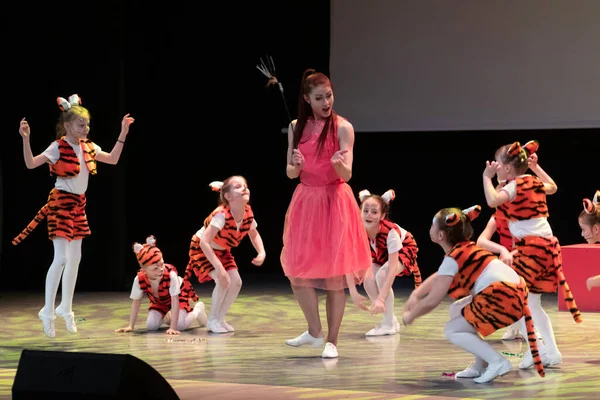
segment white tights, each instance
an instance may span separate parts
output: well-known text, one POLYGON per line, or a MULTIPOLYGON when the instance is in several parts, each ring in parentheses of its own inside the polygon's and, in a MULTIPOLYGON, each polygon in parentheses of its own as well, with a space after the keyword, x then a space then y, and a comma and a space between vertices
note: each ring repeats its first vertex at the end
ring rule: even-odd
POLYGON ((484 340, 480 336, 474 327, 465 320, 461 313, 462 308, 472 301, 472 296, 467 296, 453 303, 450 307, 449 313, 451 318, 445 326, 444 333, 447 339, 452 343, 475 356, 475 362, 473 366, 474 369, 481 372, 485 370, 488 364, 504 358, 501 354, 497 352, 484 340))
POLYGON ((47 273, 45 288, 45 307, 42 309, 45 316, 52 316, 56 313, 54 308, 57 291, 62 278, 62 290, 61 303, 57 308, 61 314, 67 314, 72 312, 72 306, 73 298, 81 256, 82 239, 69 241, 66 238, 56 237, 52 240, 54 249, 54 259, 47 273))
MULTIPOLYGON (((189 314, 185 309, 180 309, 178 315, 177 330, 182 331, 188 329, 191 325, 197 318, 198 312, 201 310, 197 309, 193 309, 189 314)), ((163 323, 171 324, 170 323, 169 319, 162 316, 161 313, 155 310, 149 310, 147 319, 146 324, 148 330, 151 331, 158 330, 163 323)))
POLYGON ((215 287, 212 294, 211 307, 209 317, 209 319, 215 319, 219 321, 222 321, 237 297, 241 289, 242 283, 241 278, 237 269, 232 269, 228 271, 230 279, 230 283, 228 288, 223 288, 215 278, 217 277, 217 271, 213 269, 209 274, 213 279, 215 283, 215 287))
MULTIPOLYGON (((372 264, 372 270, 373 274, 367 277, 364 283, 364 287, 368 295, 373 303, 379 295, 380 289, 384 284, 388 271, 388 264, 387 262, 382 266, 376 264, 372 264)), ((385 310, 383 314, 383 318, 382 325, 388 326, 392 326, 394 315, 394 293, 391 287, 389 293, 385 301, 385 310)))
MULTIPOLYGON (((534 325, 538 330, 543 339, 537 341, 540 354, 548 353, 548 355, 555 355, 559 353, 556 342, 553 328, 550 319, 541 306, 541 293, 532 293, 530 292, 528 296, 528 301, 531 314, 534 325)), ((523 318, 519 323, 524 336, 526 336, 526 328, 524 320, 523 318)))

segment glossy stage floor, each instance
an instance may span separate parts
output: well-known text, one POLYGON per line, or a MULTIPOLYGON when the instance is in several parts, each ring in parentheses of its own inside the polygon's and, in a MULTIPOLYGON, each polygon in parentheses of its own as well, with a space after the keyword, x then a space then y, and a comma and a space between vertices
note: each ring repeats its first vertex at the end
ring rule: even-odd
MULTIPOLYGON (((145 311, 140 312, 135 333, 117 334, 113 330, 127 325, 130 308, 128 293, 76 293, 74 310, 78 319, 79 333, 69 335, 61 318, 56 321, 57 338, 49 339, 44 336, 37 313, 43 302, 43 293, 3 293, 0 298, 2 321, 0 325, 0 398, 9 398, 22 349, 123 354, 130 354, 148 363, 166 379, 181 399, 392 399, 480 399, 537 398, 584 399, 597 397, 600 390, 600 313, 583 313, 584 322, 577 326, 568 313, 557 311, 556 296, 544 297, 544 305, 553 322, 559 347, 563 355, 563 364, 547 369, 547 377, 541 378, 532 370, 518 370, 519 354, 526 347, 522 341, 501 341, 501 331, 487 338, 496 349, 506 353, 515 370, 489 384, 475 384, 469 379, 454 379, 442 375, 465 368, 473 360, 467 353, 449 344, 443 336, 443 326, 447 318, 449 298, 433 312, 394 336, 367 338, 364 334, 380 320, 355 308, 349 300, 339 339, 339 359, 321 359, 321 350, 308 347, 294 348, 285 345, 284 340, 302 333, 307 326, 288 285, 280 284, 263 287, 244 286, 228 317, 237 332, 228 334, 209 334, 205 328, 196 327, 177 336, 166 336, 164 327, 158 332, 148 333, 145 328, 145 311)), ((396 314, 401 316, 401 308, 410 292, 399 289, 396 294, 396 314)), ((196 288, 209 310, 211 284, 196 288)), ((321 316, 325 325, 324 296, 321 296, 321 316)))

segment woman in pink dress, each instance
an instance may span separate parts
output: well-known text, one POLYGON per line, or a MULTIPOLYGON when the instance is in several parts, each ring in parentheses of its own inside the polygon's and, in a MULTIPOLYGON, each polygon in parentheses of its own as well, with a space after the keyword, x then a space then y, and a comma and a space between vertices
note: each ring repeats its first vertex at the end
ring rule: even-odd
POLYGON ((351 178, 352 172, 354 133, 352 125, 333 111, 334 98, 331 84, 327 76, 309 69, 303 74, 299 104, 298 120, 292 121, 288 130, 287 176, 291 179, 300 177, 300 183, 296 188, 285 217, 281 261, 284 272, 291 282, 292 289, 308 323, 308 330, 296 338, 287 340, 286 344, 296 347, 309 344, 316 348, 325 345, 322 358, 338 358, 337 339, 346 304, 345 288, 348 288, 354 304, 366 311, 365 298, 358 293, 356 286, 361 284, 371 264, 371 258, 368 238, 362 222, 359 207, 351 188, 346 182, 351 178), (318 298, 315 288, 327 291, 326 307, 328 327, 328 335, 324 337, 319 314, 318 298))

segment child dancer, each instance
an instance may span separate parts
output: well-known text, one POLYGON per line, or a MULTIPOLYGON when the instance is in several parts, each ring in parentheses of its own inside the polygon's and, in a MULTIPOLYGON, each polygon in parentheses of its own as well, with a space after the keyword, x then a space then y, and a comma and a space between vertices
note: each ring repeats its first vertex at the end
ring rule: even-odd
POLYGON ((363 220, 370 241, 372 260, 373 258, 372 270, 365 279, 364 286, 372 302, 371 313, 384 313, 383 320, 379 325, 367 332, 365 336, 375 336, 392 335, 398 333, 400 329, 400 325, 394 313, 394 295, 392 287, 396 276, 400 276, 413 274, 416 288, 421 284, 421 274, 416 260, 418 248, 412 234, 389 220, 389 204, 395 197, 395 192, 390 189, 381 196, 372 194, 367 190, 362 190, 359 195, 363 220))
POLYGON ((34 169, 48 162, 51 175, 57 175, 55 186, 50 193, 47 202, 28 225, 12 242, 15 246, 28 236, 31 232, 45 217, 48 221, 48 234, 54 248, 54 258, 46 276, 45 293, 45 304, 38 314, 43 323, 44 334, 49 337, 55 337, 55 323, 56 315, 64 318, 67 330, 72 333, 77 332, 74 314, 72 310, 72 302, 79 264, 81 259, 81 243, 83 238, 91 234, 86 215, 86 192, 89 176, 97 174, 97 162, 115 165, 119 160, 130 125, 135 121, 127 114, 123 117, 120 133, 111 153, 105 152, 87 137, 90 130, 90 112, 81 105, 81 99, 75 94, 66 99, 59 97, 57 102, 61 112, 56 128, 56 140, 42 153, 34 157, 31 150, 30 139, 31 130, 25 118, 21 120, 19 132, 23 140, 23 151, 25 163, 28 169, 34 169), (55 309, 55 297, 62 277, 62 296, 60 305, 55 309))
MULTIPOLYGON (((581 229, 581 234, 588 244, 600 244, 600 208, 598 205, 600 194, 600 190, 595 192, 595 194, 592 200, 588 199, 583 199, 583 210, 579 216, 578 222, 581 229)), ((586 284, 589 291, 594 287, 600 287, 600 275, 596 276, 593 276, 587 279, 586 284)))
POLYGON ((234 332, 234 328, 226 322, 225 316, 238 295, 242 284, 237 265, 231 253, 231 248, 236 247, 247 234, 258 254, 251 263, 259 267, 264 261, 266 255, 261 237, 257 229, 257 224, 249 204, 250 192, 246 179, 241 176, 232 176, 221 182, 212 182, 210 185, 213 190, 220 192, 220 205, 205 219, 203 227, 192 237, 189 253, 189 260, 186 270, 186 279, 191 279, 192 274, 196 275, 201 284, 214 279, 215 283, 207 328, 210 332, 217 333, 234 332))
MULTIPOLYGON (((508 221, 506 215, 506 204, 496 207, 494 214, 490 218, 484 230, 477 239, 477 245, 491 252, 499 255, 500 260, 509 266, 512 266, 513 256, 516 252, 515 247, 515 239, 510 232, 508 221), (499 243, 492 241, 492 237, 497 232, 499 239, 499 243)), ((526 337, 520 330, 520 324, 516 323, 506 328, 501 340, 513 340, 519 338, 527 339, 526 337)), ((506 185, 506 180, 501 180, 496 188, 497 191, 506 185)), ((536 335, 539 340, 541 338, 536 327, 536 335)), ((534 156, 538 157, 534 153, 530 158, 534 156)))
POLYGON ((207 318, 204 309, 204 304, 200 302, 189 280, 183 280, 178 276, 176 268, 172 265, 164 263, 162 253, 156 245, 156 240, 154 236, 149 236, 144 245, 135 242, 133 249, 141 269, 134 279, 131 294, 132 303, 129 324, 126 328, 117 329, 115 333, 133 332, 142 299, 145 293, 150 301, 146 327, 150 331, 158 330, 163 322, 170 326, 165 333, 177 335, 182 330, 188 329, 194 321, 198 321, 199 327, 206 326, 207 318), (192 309, 190 304, 192 300, 197 302, 192 309))
POLYGON ((444 330, 445 336, 454 344, 475 355, 475 364, 456 374, 456 378, 472 378, 477 383, 487 383, 511 370, 511 363, 478 335, 486 336, 521 319, 526 322, 530 349, 536 362, 537 371, 542 378, 545 374, 539 355, 528 303, 528 291, 525 281, 513 270, 501 261, 492 253, 478 246, 470 240, 473 233, 471 222, 480 213, 481 207, 475 206, 468 209, 446 208, 439 211, 434 217, 430 232, 431 241, 438 244, 447 253, 437 272, 432 275, 410 295, 402 320, 405 325, 411 324, 416 318, 433 311, 447 294, 456 299, 470 297, 470 301, 462 303, 462 308, 455 308, 444 330))
MULTIPOLYGON (((534 322, 543 337, 540 347, 543 363, 547 366, 562 363, 562 356, 556 344, 554 333, 550 319, 543 309, 541 303, 541 294, 555 292, 559 283, 562 287, 566 303, 577 323, 582 320, 562 270, 562 261, 558 239, 554 236, 547 219, 549 215, 545 196, 557 192, 557 186, 547 173, 537 164, 537 158, 527 157, 535 153, 539 147, 538 141, 531 141, 522 147, 519 142, 503 146, 497 150, 495 162, 487 162, 483 175, 483 185, 487 202, 490 207, 497 207, 505 204, 510 232, 517 240, 512 266, 518 274, 524 278, 530 291, 529 304, 534 322), (499 180, 507 179, 507 184, 498 191, 494 186, 491 179, 497 174, 499 180), (524 174, 529 167, 537 176, 524 174)), ((534 361, 529 351, 518 367, 525 370, 532 366, 534 361)), ((525 328, 521 322, 521 330, 525 332, 525 328)))

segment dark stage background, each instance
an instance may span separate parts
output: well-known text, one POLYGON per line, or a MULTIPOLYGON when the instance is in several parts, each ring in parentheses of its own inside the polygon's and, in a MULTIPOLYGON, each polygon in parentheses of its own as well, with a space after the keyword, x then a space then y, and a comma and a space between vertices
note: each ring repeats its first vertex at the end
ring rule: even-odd
MULTIPOLYGON (((286 11, 279 2, 263 2, 242 6, 201 6, 200 11, 174 2, 152 6, 140 1, 107 1, 45 8, 35 5, 35 15, 28 12, 34 3, 20 3, 5 27, 5 92, 1 128, 5 135, 1 149, 2 218, 0 252, 3 290, 43 290, 46 272, 52 260, 52 244, 47 238, 45 221, 18 247, 9 243, 39 211, 54 183, 45 166, 29 171, 24 165, 18 126, 21 118, 26 117, 31 125, 33 154, 40 154, 54 138, 54 126, 59 113, 54 98, 78 93, 92 115, 90 138, 110 152, 118 135, 123 114, 130 113, 135 118, 118 166, 101 164, 88 189, 88 215, 93 235, 84 241, 77 290, 128 290, 138 267, 130 246, 153 233, 166 258, 182 275, 186 265, 189 240, 218 202, 208 183, 237 173, 246 177, 252 190, 251 201, 267 253, 265 264, 258 268, 249 263, 255 253, 248 238, 234 252, 244 282, 253 284, 285 282, 279 261, 284 214, 297 182, 285 176, 286 135, 280 132, 288 120, 278 90, 265 88, 266 80, 255 67, 262 55, 272 55, 294 119, 302 70, 310 66, 328 74, 329 50, 329 1, 286 2, 286 11)), ((492 159, 496 148, 508 142, 538 139, 540 164, 557 182, 560 192, 548 198, 552 227, 563 245, 582 242, 577 222, 582 198, 592 196, 599 185, 595 174, 599 142, 597 129, 573 130, 433 132, 356 132, 354 175, 350 183, 356 195, 364 187, 377 194, 393 187, 398 195, 392 206, 392 219, 414 234, 420 248, 419 262, 424 278, 436 270, 444 253, 429 241, 428 232, 433 214, 443 207, 483 204, 484 210, 474 227, 479 234, 493 211, 486 206, 480 177, 487 159, 492 159)), ((410 286, 412 279, 397 279, 396 286, 410 286)), ((371 76, 357 76, 356 80, 370 80, 371 76)))

